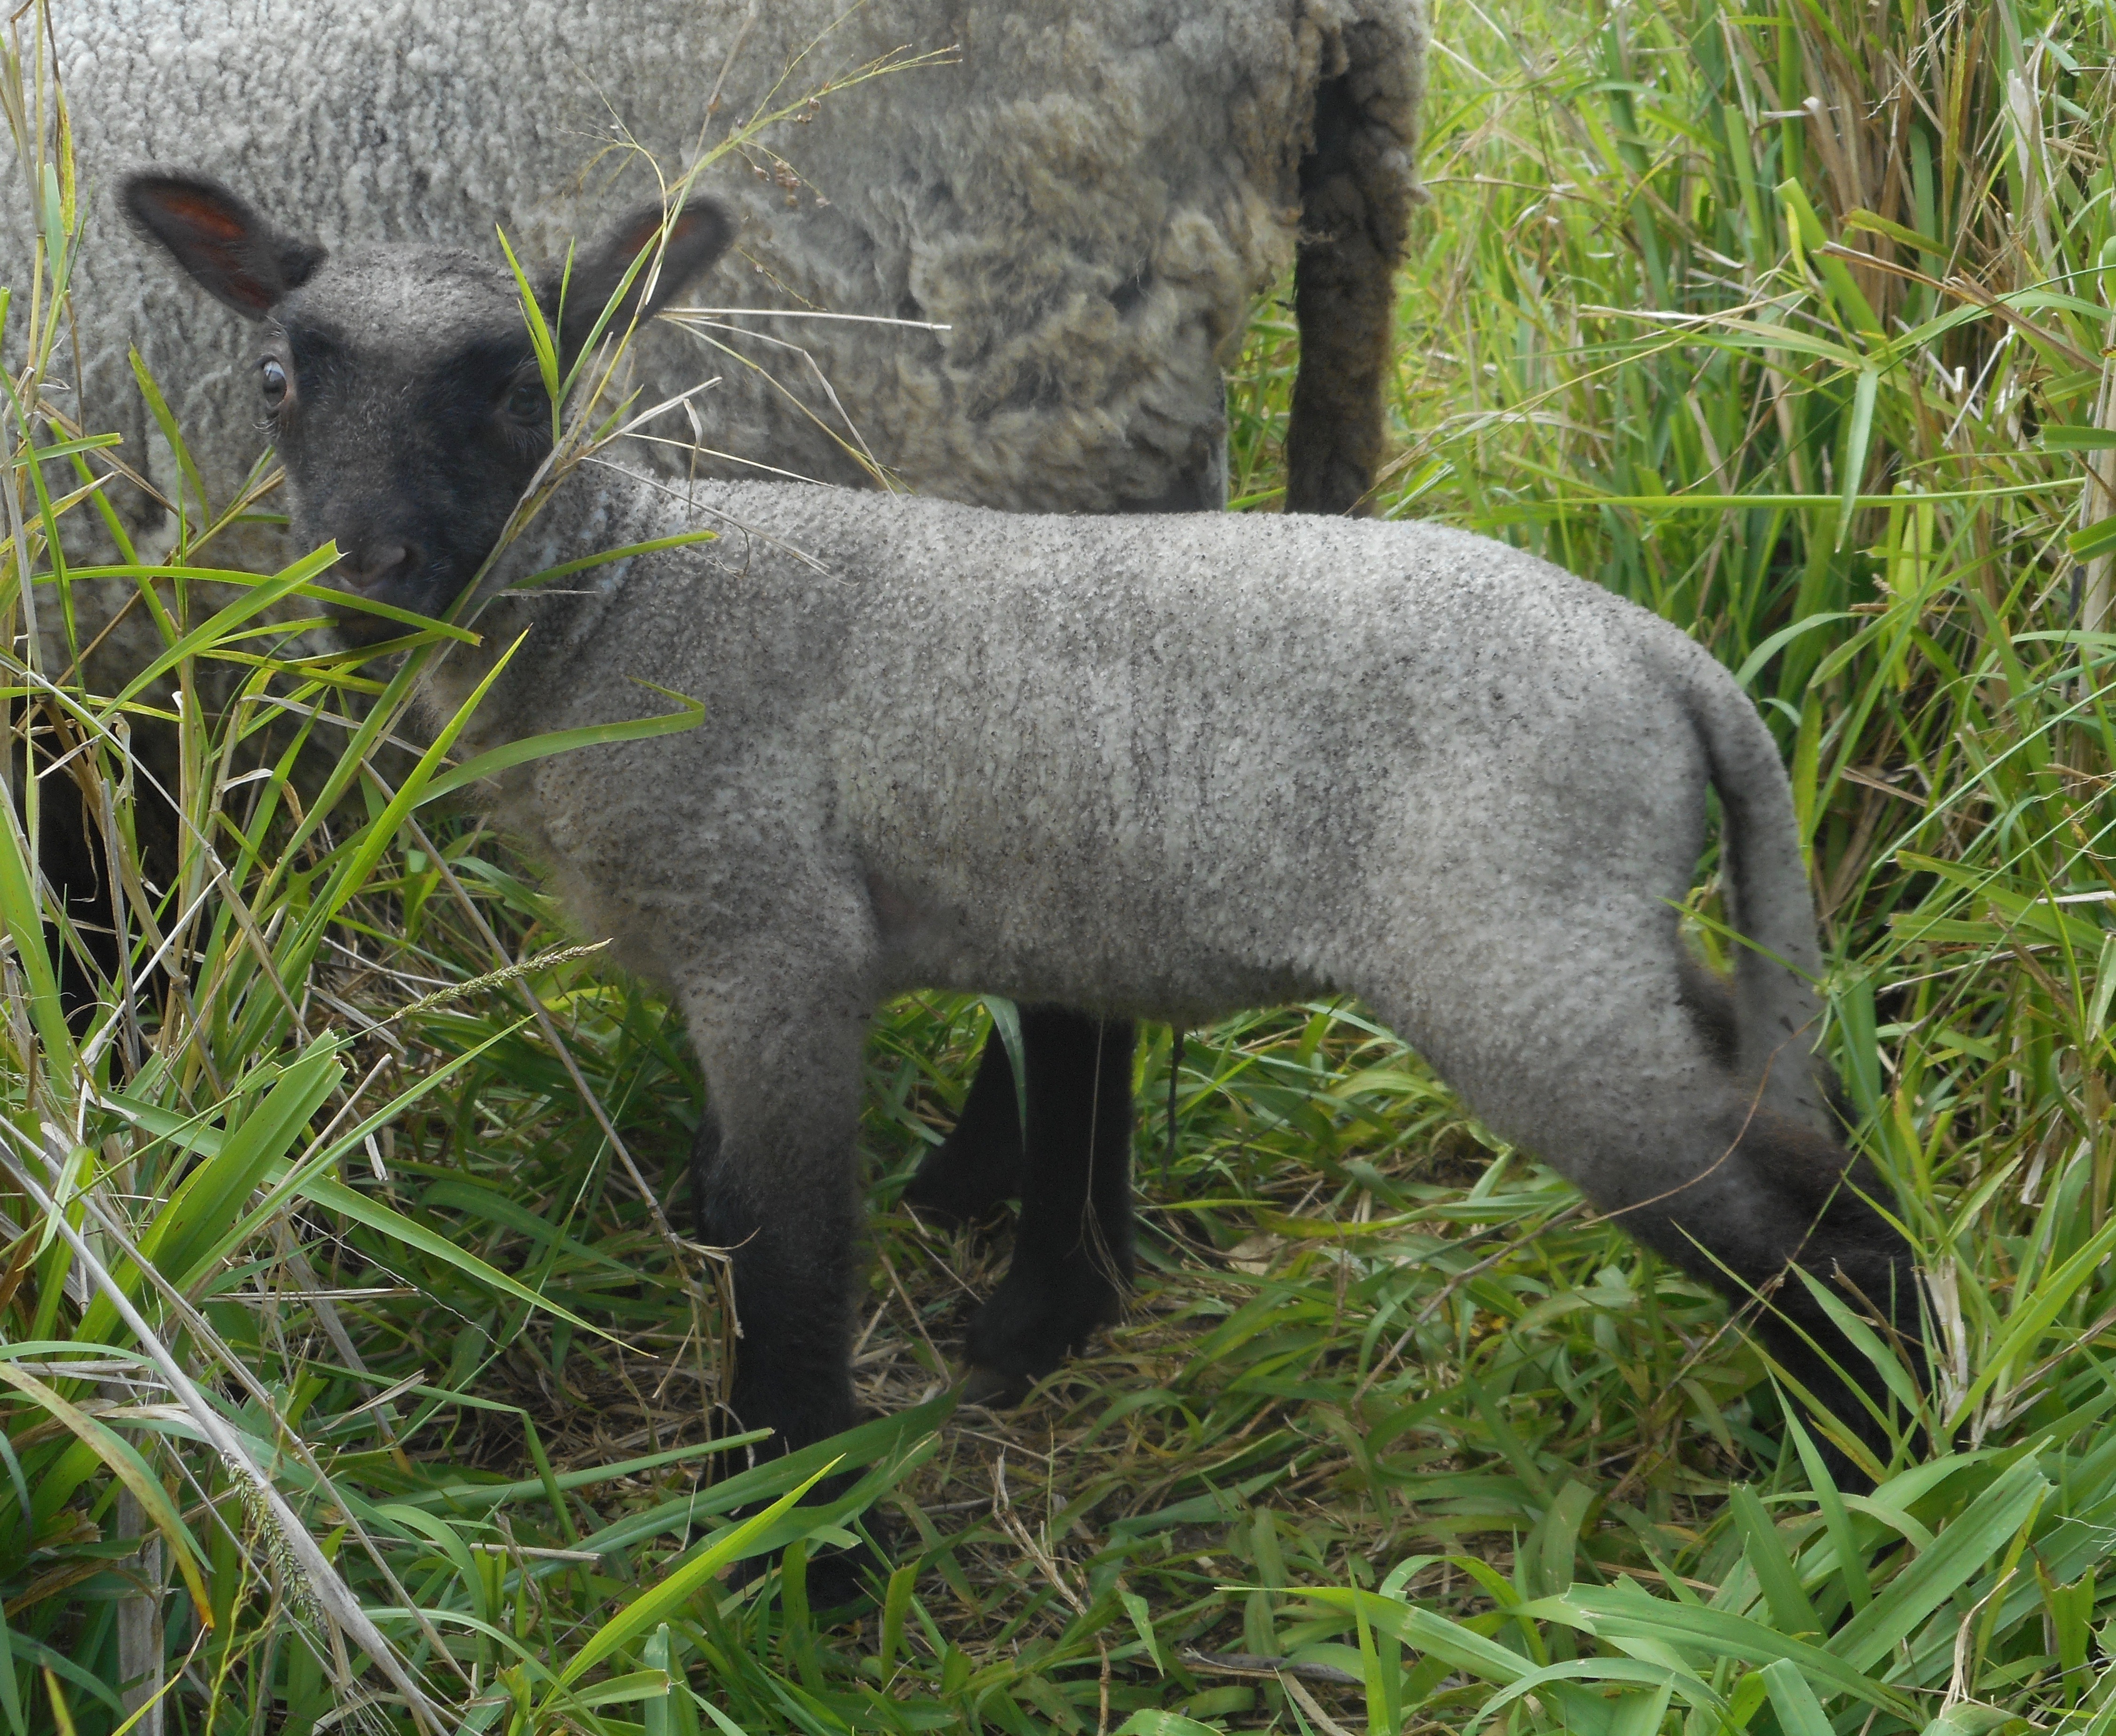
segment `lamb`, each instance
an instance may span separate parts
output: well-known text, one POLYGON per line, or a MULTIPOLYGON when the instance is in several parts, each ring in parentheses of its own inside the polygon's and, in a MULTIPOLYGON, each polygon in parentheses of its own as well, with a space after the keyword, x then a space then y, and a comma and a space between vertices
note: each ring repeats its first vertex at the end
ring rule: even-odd
MULTIPOLYGON (((350 638, 362 601, 476 614, 483 647, 434 665, 430 703, 450 716, 519 640, 462 739, 467 749, 641 712, 647 681, 707 702, 702 728, 527 762, 498 779, 494 811, 539 853, 576 919, 679 998, 720 1122, 706 1201, 744 1326, 732 1408, 798 1445, 850 1424, 849 1295, 859 1216, 853 1166, 863 1027, 881 998, 917 987, 993 991, 1074 1010, 1197 1020, 1244 1006, 1352 993, 1417 1048, 1502 1135, 1541 1154, 1663 1256, 1730 1292, 1769 1286, 1791 1262, 1914 1321, 1911 1252, 1848 1177, 1815 1042, 1818 945, 1787 782, 1770 734, 1723 669, 1672 626, 1521 551, 1442 527, 1317 518, 1010 517, 950 503, 784 484, 707 481, 683 490, 606 461, 575 466, 510 541, 502 533, 547 453, 550 422, 512 277, 462 251, 385 246, 334 255, 279 233, 232 193, 205 179, 144 175, 126 184, 129 206, 186 273, 263 326, 262 374, 299 541, 337 541, 350 638), (1676 914, 1705 843, 1707 790, 1718 791, 1741 957, 1730 988, 1687 959, 1676 914), (541 589, 540 572, 706 526, 721 540, 623 556, 541 589)), ((1130 1222, 1125 1174, 1032 1148, 1016 1259, 971 1331, 973 1359, 1006 1373, 1041 1369, 1106 1311, 1128 1273, 1130 1222)), ((622 311, 649 317, 720 255, 733 227, 722 207, 637 211, 575 263, 569 297, 612 297, 642 248, 661 245, 657 286, 622 311)), ((1865 1413, 1827 1364, 1854 1353, 1798 1282, 1782 1287, 1763 1329, 1780 1358, 1856 1427, 1865 1413)))
MULTIPOLYGON (((443 8, 394 0, 72 0, 52 21, 83 183, 99 193, 136 164, 181 156, 333 233, 487 247, 497 219, 525 257, 556 258, 606 210, 651 195, 734 123, 830 80, 842 87, 714 169, 705 183, 746 214, 745 269, 720 274, 715 303, 901 318, 911 326, 752 318, 642 332, 631 380, 650 406, 721 375, 692 400, 701 427, 672 410, 635 457, 675 472, 775 474, 871 485, 881 472, 922 491, 1003 509, 1064 513, 1219 508, 1226 488, 1221 360, 1256 296, 1294 262, 1303 353, 1288 443, 1290 509, 1341 513, 1366 493, 1381 454, 1392 275, 1417 185, 1413 159, 1426 37, 1424 0, 1086 0, 1060 8, 964 7, 950 0, 458 0, 443 8), (904 45, 947 60, 854 85, 843 82, 904 45)), ((263 453, 251 358, 222 316, 168 279, 146 242, 98 213, 76 269, 81 421, 123 433, 126 460, 173 500, 177 469, 133 383, 133 343, 166 393, 215 509, 225 508, 263 453)), ((925 1205, 976 1218, 1014 1190, 1020 1142, 1012 1073, 995 1048, 953 1139, 919 1183, 925 1205)), ((1083 1107, 1102 1052, 1129 1055, 1130 1032, 1037 1011, 1025 1027, 1037 1121, 1083 1107)), ((36 224, 15 179, 0 183, 0 283, 27 283, 36 224)), ((160 647, 138 610, 105 643, 97 679, 129 675, 160 647)), ((295 551, 264 526, 223 535, 211 558, 274 567, 295 551)), ((131 587, 76 592, 80 640, 90 642, 131 587)), ((162 520, 152 496, 118 486, 111 498, 136 536, 162 520)), ((47 868, 58 883, 92 884, 86 860, 47 868)))

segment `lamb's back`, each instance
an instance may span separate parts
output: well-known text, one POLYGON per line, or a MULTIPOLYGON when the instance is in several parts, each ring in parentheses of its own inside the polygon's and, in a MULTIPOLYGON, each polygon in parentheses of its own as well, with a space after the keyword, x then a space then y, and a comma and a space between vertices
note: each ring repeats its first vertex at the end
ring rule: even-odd
MULTIPOLYGON (((1438 527, 1230 516, 1102 519, 993 514, 928 500, 785 488, 733 487, 711 496, 724 538, 634 582, 620 641, 707 706, 711 722, 694 748, 737 781, 765 776, 775 792, 757 811, 799 812, 818 857, 868 875, 911 926, 901 939, 906 979, 974 981, 1001 955, 1056 993, 1074 969, 1106 982, 1147 956, 1211 960, 1217 949, 1254 978, 1256 934, 1276 936, 1269 966, 1284 992, 1332 978, 1346 905, 1369 896, 1373 879, 1444 889, 1482 877, 1522 900, 1558 890, 1571 868, 1537 840, 1573 836, 1600 862, 1644 853, 1654 896, 1679 893, 1702 827, 1701 761, 1666 658, 1692 650, 1666 624, 1517 550, 1438 527)), ((705 854, 722 847, 711 802, 692 816, 705 854)))

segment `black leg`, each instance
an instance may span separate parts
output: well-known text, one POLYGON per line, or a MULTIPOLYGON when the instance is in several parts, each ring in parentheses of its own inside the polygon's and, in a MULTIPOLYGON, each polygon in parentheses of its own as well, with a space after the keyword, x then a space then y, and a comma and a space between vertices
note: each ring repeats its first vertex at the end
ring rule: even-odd
MULTIPOLYGON (((996 1031, 988 1038, 959 1118, 947 1138, 925 1158, 904 1192, 904 1200, 923 1213, 965 1224, 982 1223, 998 1218, 1008 1200, 1020 1195, 1023 1158, 1021 1114, 1013 1068, 1005 1045, 996 1031)), ((1028 1036, 1029 1019, 1024 1012, 1023 1037, 1032 1080, 1040 1069, 1028 1036)))
POLYGON ((110 890, 113 873, 95 819, 77 788, 64 777, 45 779, 40 819, 40 868, 76 927, 94 971, 62 942, 57 928, 48 924, 44 931, 48 949, 57 960, 58 988, 67 1021, 77 1038, 83 1036, 98 1009, 97 978, 108 983, 117 979, 123 960, 110 890))
POLYGON ((835 988, 844 968, 829 957, 808 974, 819 984, 815 1006, 748 1006, 753 978, 781 994, 802 979, 732 973, 710 1006, 685 1006, 711 1098, 692 1149, 700 1240, 729 1251, 734 1307, 740 1328, 727 1403, 745 1427, 775 1430, 774 1453, 804 1446, 849 1427, 855 1420, 849 1365, 853 1298, 863 1214, 855 1157, 865 1009, 835 988))
POLYGON ((1001 1285, 972 1322, 968 1345, 970 1361, 1014 1392, 1054 1367, 1097 1326, 1115 1319, 1133 1273, 1130 1184, 1131 1066, 1135 1030, 1129 1020, 1092 1019, 1051 1008, 1023 1009, 1024 1046, 1029 1057, 1028 1138, 1023 1172, 1023 1205, 1012 1262, 1001 1285))
POLYGON ((693 1158, 703 1181, 698 1204, 700 1240, 730 1251, 735 1309, 742 1327, 728 1404, 744 1428, 770 1427, 777 1436, 770 1450, 784 1451, 812 1443, 850 1426, 857 1419, 849 1383, 850 1301, 856 1262, 856 1227, 846 1190, 825 1186, 795 1215, 754 1195, 743 1174, 730 1171, 716 1126, 709 1117, 702 1122, 693 1158))
MULTIPOLYGON (((1877 1197, 1878 1178, 1863 1171, 1833 1139, 1760 1111, 1730 1130, 1731 1153, 1722 1176, 1621 1219, 1643 1242, 1742 1305, 1758 1292, 1769 1299, 1755 1317, 1756 1334, 1787 1371, 1868 1447, 1886 1459, 1888 1439, 1859 1396, 1880 1388, 1865 1355, 1841 1333, 1787 1263, 1805 1268, 1855 1315, 1873 1315, 1884 1342, 1891 1328, 1910 1349, 1912 1375, 1930 1389, 1930 1370, 1924 1366, 1912 1250, 1853 1185, 1877 1197)), ((1856 1490, 1867 1482, 1840 1453, 1826 1449, 1833 1474, 1856 1490)))
POLYGON ((849 1379, 850 1286, 853 1273, 850 1229, 809 1240, 803 1227, 715 1211, 709 1219, 713 1245, 731 1249, 736 1310, 742 1326, 728 1406, 744 1428, 770 1427, 777 1437, 769 1450, 791 1450, 850 1428, 858 1419, 849 1379))
MULTIPOLYGON (((111 864, 97 812, 69 777, 44 779, 39 837, 40 869, 64 906, 87 955, 87 963, 61 943, 56 928, 46 928, 47 943, 56 960, 62 1004, 76 1036, 83 1035, 99 1007, 99 984, 116 984, 125 965, 124 942, 112 892, 117 870, 111 864)), ((142 776, 134 816, 140 868, 147 881, 164 889, 172 883, 179 863, 173 813, 150 780, 142 776)), ((163 974, 133 986, 136 1000, 151 1003, 163 974)), ((163 787, 176 787, 173 769, 163 787)), ((18 759, 14 769, 18 782, 22 771, 18 759)))
POLYGON ((1300 352, 1287 432, 1286 512, 1336 514, 1357 510, 1382 455, 1385 436, 1384 384, 1388 367, 1396 265, 1403 251, 1409 201, 1398 181, 1372 172, 1376 154, 1364 131, 1355 71, 1325 81, 1318 90, 1312 148, 1299 165, 1302 240, 1295 251, 1295 299, 1300 352))
MULTIPOLYGON (((793 1450, 849 1428, 859 1420, 849 1381, 849 1296, 858 1261, 853 1211, 831 1209, 835 1193, 826 1176, 818 1197, 795 1218, 757 1196, 736 1164, 724 1162, 719 1122, 709 1106, 702 1114, 692 1150, 692 1186, 699 1240, 732 1251, 734 1308, 742 1328, 727 1404, 741 1428, 770 1426, 776 1437, 753 1449, 761 1455, 793 1450)), ((806 1573, 809 1605, 818 1617, 867 1600, 868 1580, 889 1565, 860 1550, 826 1550, 810 1560, 806 1573)), ((847 1471, 820 1483, 807 1499, 812 1503, 834 1499, 859 1473, 847 1471)), ((734 1569, 735 1582, 746 1583, 769 1569, 772 1558, 757 1556, 734 1569)))

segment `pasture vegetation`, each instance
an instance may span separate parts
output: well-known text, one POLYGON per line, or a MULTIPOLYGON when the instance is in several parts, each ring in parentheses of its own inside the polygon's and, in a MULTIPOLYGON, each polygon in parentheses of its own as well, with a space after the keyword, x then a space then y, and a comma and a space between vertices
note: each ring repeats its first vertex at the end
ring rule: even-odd
MULTIPOLYGON (((798 1487, 829 1454, 760 1463, 708 1436, 731 1323, 682 1209, 696 1077, 666 1006, 585 957, 504 846, 445 802, 446 768, 377 745, 403 693, 385 670, 268 660, 310 561, 210 615, 198 579, 228 503, 191 500, 169 564, 123 566, 167 636, 166 683, 103 693, 38 661, 28 624, 69 606, 58 523, 102 511, 68 408, 63 279, 84 216, 31 7, 9 25, 0 101, 47 214, 44 275, 0 305, 27 361, 0 406, 12 815, 0 840, 0 1726, 10 1732, 410 1730, 415 1681, 439 1728, 615 1732, 1575 1730, 1594 1736, 2116 1731, 2116 1242, 2109 1011, 2116 991, 2109 478, 2116 472, 2116 232, 2109 134, 2116 15, 2103 0, 1438 0, 1424 212, 1403 279, 1396 461, 1380 504, 1520 541, 1690 628, 1746 682, 1783 739, 1828 932, 1829 1047, 1925 1269, 1933 1395, 1914 1393, 1909 1347, 1873 1342, 1862 1381, 1898 1434, 1866 1495, 1831 1478, 1821 1448, 1842 1430, 1782 1389, 1720 1302, 1643 1254, 1530 1158, 1496 1145, 1402 1048, 1342 1004, 1249 1015, 1139 1056, 1143 1281, 1131 1319, 1013 1413, 955 1408, 949 1384, 964 1302, 994 1281, 1004 1247, 920 1225, 895 1199, 960 1099, 987 1007, 913 998, 876 1025, 865 1136, 876 1216, 858 1368, 879 1420, 832 1446, 864 1475, 831 1507, 727 1515, 798 1487), (141 871, 126 721, 153 709, 181 730, 182 870, 167 886, 141 871), (39 831, 81 791, 120 864, 102 905, 60 909, 32 871, 39 831), (812 1554, 858 1531, 886 1536, 898 1564, 853 1625, 811 1610, 812 1554), (207 716, 192 675, 204 658, 238 666, 240 698, 207 716), (98 1009, 67 1018, 62 981, 90 985, 98 1009), (336 770, 293 778, 297 736, 336 770)), ((1295 352, 1289 314, 1259 307, 1233 389, 1240 504, 1269 509, 1295 352)), ((1710 862, 1692 900, 1699 946, 1722 952, 1710 862)))

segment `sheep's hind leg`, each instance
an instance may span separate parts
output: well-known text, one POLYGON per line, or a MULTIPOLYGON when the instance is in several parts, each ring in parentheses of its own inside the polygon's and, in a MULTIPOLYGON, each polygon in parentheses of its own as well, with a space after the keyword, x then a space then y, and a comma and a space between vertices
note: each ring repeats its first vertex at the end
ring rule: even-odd
MULTIPOLYGON (((1886 1460, 1888 1435, 1861 1396, 1885 1398, 1864 1353, 1847 1338, 1789 1266, 1797 1264, 1856 1315, 1871 1318, 1884 1342, 1893 1333, 1920 1384, 1929 1384, 1919 1327, 1916 1281, 1911 1250, 1869 1199, 1880 1197, 1879 1179, 1828 1135, 1749 1105, 1745 1099, 1721 1115, 1717 1135, 1724 1167, 1667 1200, 1643 1204, 1619 1219, 1644 1243, 1742 1305, 1754 1294, 1764 1297, 1753 1317, 1757 1337, 1786 1370, 1850 1431, 1886 1460)), ((1833 1454, 1841 1479, 1849 1465, 1833 1454)))
MULTIPOLYGON (((1008 1201, 1020 1195, 1023 1160, 1022 1116, 1014 1069, 1005 1045, 995 1032, 988 1039, 958 1121, 948 1136, 927 1156, 904 1191, 903 1200, 918 1211, 950 1222, 978 1225, 998 1218, 1008 1201)), ((1039 1056, 1029 1048, 1030 1010, 1024 1010, 1024 1048, 1032 1080, 1039 1070, 1039 1056)))
POLYGON ((1014 1400, 1118 1312, 1133 1273, 1130 1177, 1132 1023, 1117 1019, 1091 1020, 1046 1008, 1024 1011, 1024 1039, 1036 1033, 1032 1063, 1021 1216, 1012 1260, 1004 1281, 970 1324, 968 1359, 982 1374, 972 1392, 987 1402, 1014 1400))

